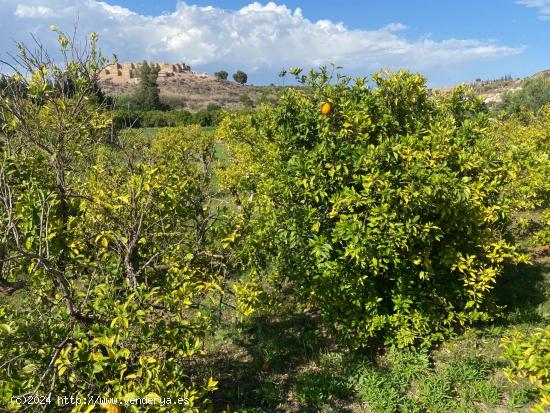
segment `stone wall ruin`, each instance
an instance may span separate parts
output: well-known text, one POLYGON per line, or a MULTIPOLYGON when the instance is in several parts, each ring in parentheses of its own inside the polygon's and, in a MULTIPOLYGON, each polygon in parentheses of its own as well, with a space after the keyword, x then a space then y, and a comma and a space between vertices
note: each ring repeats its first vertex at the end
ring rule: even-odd
MULTIPOLYGON (((124 62, 124 63, 113 62, 108 65, 100 72, 99 76, 101 80, 108 80, 116 82, 125 82, 138 78, 139 68, 143 63, 124 62)), ((166 77, 171 77, 177 74, 187 72, 191 73, 191 68, 184 63, 167 63, 149 62, 148 64, 151 66, 159 69, 159 78, 166 77)))

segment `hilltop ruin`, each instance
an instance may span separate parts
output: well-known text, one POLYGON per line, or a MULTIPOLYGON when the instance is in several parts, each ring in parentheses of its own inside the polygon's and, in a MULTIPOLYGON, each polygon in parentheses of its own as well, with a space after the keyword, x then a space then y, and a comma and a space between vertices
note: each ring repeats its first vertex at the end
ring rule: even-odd
MULTIPOLYGON (((256 102, 263 98, 275 98, 276 95, 257 87, 252 87, 248 85, 242 85, 229 80, 221 80, 211 75, 193 71, 190 66, 184 63, 173 63, 147 62, 152 66, 159 69, 157 83, 159 87, 162 101, 176 108, 182 108, 194 112, 207 108, 211 103, 229 109, 241 109, 245 107, 243 95, 256 102)), ((106 66, 99 74, 99 85, 104 93, 112 96, 132 94, 139 85, 139 69, 142 63, 126 62, 113 62, 106 66)))
MULTIPOLYGON (((142 63, 125 62, 123 63, 114 62, 105 67, 99 74, 100 81, 104 81, 116 83, 131 83, 133 79, 138 79, 139 69, 142 63)), ((149 62, 149 65, 155 68, 159 69, 158 79, 173 77, 185 73, 194 74, 189 66, 184 63, 165 63, 149 62)))

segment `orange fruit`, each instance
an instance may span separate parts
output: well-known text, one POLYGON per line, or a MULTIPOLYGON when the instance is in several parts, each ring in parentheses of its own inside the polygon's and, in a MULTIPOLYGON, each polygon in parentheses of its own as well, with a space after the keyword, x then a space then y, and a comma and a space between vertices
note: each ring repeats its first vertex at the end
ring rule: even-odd
POLYGON ((264 361, 261 367, 261 371, 263 372, 267 372, 270 368, 270 365, 268 361, 264 361))
POLYGON ((321 112, 324 116, 328 116, 331 113, 332 109, 331 105, 328 103, 324 103, 321 108, 321 112))
POLYGON ((107 406, 107 413, 122 413, 122 409, 119 405, 111 404, 107 406))

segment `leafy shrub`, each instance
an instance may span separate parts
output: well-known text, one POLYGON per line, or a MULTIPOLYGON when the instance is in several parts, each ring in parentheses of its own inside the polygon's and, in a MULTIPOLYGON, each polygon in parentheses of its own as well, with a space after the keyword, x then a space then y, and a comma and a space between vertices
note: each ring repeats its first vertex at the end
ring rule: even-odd
POLYGON ((335 83, 326 69, 303 76, 292 70, 308 88, 288 90, 277 106, 261 110, 256 114, 228 116, 219 132, 229 144, 229 154, 235 161, 234 171, 223 176, 224 183, 237 197, 251 223, 240 233, 243 250, 251 254, 250 263, 265 280, 280 285, 288 279, 292 292, 303 305, 318 308, 327 324, 339 338, 354 347, 366 346, 368 338, 383 332, 386 342, 403 346, 440 339, 457 327, 494 318, 496 311, 491 305, 491 293, 505 260, 520 258, 501 235, 507 221, 508 202, 501 196, 510 177, 503 162, 496 158, 493 141, 487 136, 487 116, 483 103, 464 88, 458 88, 449 96, 430 99, 424 79, 419 75, 402 72, 391 75, 380 73, 372 77, 377 88, 369 88, 365 80, 338 76, 335 83))
POLYGON ((239 98, 239 100, 244 106, 248 108, 252 108, 254 107, 254 103, 252 99, 251 99, 249 95, 241 95, 239 98))
POLYGON ((543 413, 546 408, 550 407, 550 327, 546 327, 528 336, 519 331, 510 336, 503 338, 501 346, 504 348, 504 359, 508 361, 509 367, 504 370, 509 380, 514 381, 518 378, 528 378, 530 382, 538 388, 540 400, 538 404, 533 408, 533 411, 543 413))
POLYGON ((213 104, 209 104, 207 108, 193 114, 192 122, 199 125, 204 127, 208 127, 217 126, 220 122, 222 118, 222 110, 220 106, 213 104))
POLYGON ((546 209, 541 215, 542 223, 542 228, 534 234, 534 241, 539 245, 545 245, 550 244, 550 209, 546 209))
POLYGON ((532 235, 530 241, 536 245, 544 245, 550 243, 550 178, 550 143, 548 126, 550 122, 550 104, 535 112, 526 112, 515 114, 492 124, 492 132, 496 140, 496 147, 498 151, 498 156, 506 162, 512 178, 508 184, 506 195, 513 203, 514 211, 537 211, 537 214, 528 214, 536 218, 518 220, 518 226, 523 236, 532 235))

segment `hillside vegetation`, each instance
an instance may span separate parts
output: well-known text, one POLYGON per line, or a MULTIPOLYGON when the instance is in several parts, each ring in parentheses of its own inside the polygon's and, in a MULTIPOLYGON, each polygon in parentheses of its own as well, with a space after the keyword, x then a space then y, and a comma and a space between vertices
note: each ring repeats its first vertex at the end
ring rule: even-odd
MULTIPOLYGON (((284 89, 280 98, 252 110, 224 111, 211 107, 203 116, 216 116, 216 128, 206 128, 201 116, 159 111, 121 112, 97 85, 97 74, 105 64, 93 33, 83 49, 54 27, 63 61, 55 61, 22 45, 13 76, 1 78, 0 90, 0 407, 6 411, 89 412, 398 412, 439 413, 544 411, 550 407, 550 179, 550 105, 521 105, 492 112, 470 87, 461 86, 445 94, 431 93, 422 75, 403 71, 376 73, 371 79, 345 77, 336 66, 303 73, 299 68, 288 71, 302 87, 284 89), (125 123, 136 114, 141 117, 140 128, 125 123), (152 118, 174 123, 152 125, 143 120, 152 118)), ((150 78, 138 93, 158 105, 156 79, 150 78)), ((527 103, 531 95, 527 86, 518 98, 527 103)))
MULTIPOLYGON (((274 99, 280 94, 280 88, 273 86, 258 86, 246 85, 233 81, 225 80, 210 76, 196 74, 192 72, 185 72, 173 77, 159 77, 158 82, 161 98, 164 103, 174 108, 183 109, 193 112, 205 109, 210 105, 216 105, 228 109, 245 109, 249 100, 255 104, 274 99)), ((108 79, 99 79, 102 90, 113 97, 117 97, 130 95, 138 89, 139 83, 137 79, 130 79, 126 82, 114 82, 108 79)))

